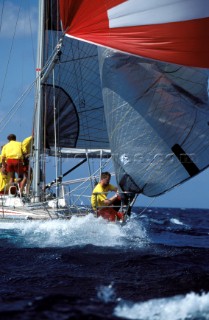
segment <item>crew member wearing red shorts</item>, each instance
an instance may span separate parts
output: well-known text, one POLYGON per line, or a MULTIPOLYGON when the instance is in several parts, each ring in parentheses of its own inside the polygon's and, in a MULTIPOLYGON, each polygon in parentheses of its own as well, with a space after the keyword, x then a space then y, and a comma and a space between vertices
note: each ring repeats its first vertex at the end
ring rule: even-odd
POLYGON ((99 217, 100 216, 107 220, 112 221, 122 220, 123 222, 124 214, 121 212, 117 212, 120 207, 121 202, 118 194, 117 193, 112 197, 109 200, 107 197, 108 191, 113 191, 117 192, 117 187, 114 186, 110 184, 110 182, 111 176, 109 172, 102 172, 100 181, 94 189, 91 198, 91 202, 93 210, 97 211, 97 216, 99 217))
POLYGON ((2 152, 1 157, 2 155, 2 162, 3 166, 10 175, 10 183, 13 183, 15 178, 15 173, 17 173, 19 179, 24 172, 23 159, 24 155, 27 151, 25 147, 24 146, 23 147, 21 142, 16 141, 16 137, 14 134, 10 134, 7 138, 9 142, 3 146, 2 152))

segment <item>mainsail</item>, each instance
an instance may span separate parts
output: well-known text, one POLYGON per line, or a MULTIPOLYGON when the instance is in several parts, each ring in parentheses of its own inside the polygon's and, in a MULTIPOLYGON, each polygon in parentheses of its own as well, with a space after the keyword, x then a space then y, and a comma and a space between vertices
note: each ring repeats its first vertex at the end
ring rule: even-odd
MULTIPOLYGON (((54 126, 53 122, 55 117, 56 121, 57 147, 78 148, 90 149, 101 148, 108 149, 109 143, 106 127, 103 104, 100 80, 97 47, 93 45, 73 39, 68 38, 63 36, 59 30, 55 30, 47 24, 45 32, 45 45, 44 66, 56 50, 57 41, 61 38, 61 44, 53 71, 49 75, 42 84, 44 88, 45 114, 47 135, 46 142, 49 146, 54 146, 54 126), (56 108, 56 115, 53 114, 56 108)), ((54 17, 52 9, 49 13, 54 17)), ((55 1, 49 1, 51 5, 55 1)), ((60 17, 56 13, 56 18, 60 17)))
POLYGON ((102 152, 106 157, 110 157, 109 146, 109 142, 106 125, 100 79, 97 46, 63 36, 61 29, 59 11, 59 1, 49 0, 44 1, 40 1, 39 10, 40 23, 39 44, 39 53, 37 67, 37 107, 35 111, 35 119, 36 119, 34 131, 35 148, 34 173, 33 188, 36 195, 40 194, 40 182, 45 165, 43 154, 51 155, 60 157, 85 157, 88 150, 88 157, 98 157, 102 152))
MULTIPOLYGON (((44 59, 45 63, 54 53, 53 49, 60 46, 53 71, 47 77, 42 84, 45 89, 44 98, 46 102, 45 118, 49 121, 45 147, 51 148, 55 141, 51 136, 55 133, 58 147, 111 149, 118 184, 122 190, 153 196, 161 194, 204 170, 209 164, 209 111, 208 88, 209 48, 209 0, 152 0, 148 1, 128 0, 59 0, 60 8, 61 25, 59 20, 59 11, 55 10, 58 23, 45 24, 45 38, 47 42, 44 59), (62 120, 63 130, 57 119, 55 126, 50 118, 56 98, 56 108, 61 103, 55 114, 64 113, 62 120), (63 38, 60 25, 65 35, 63 38)), ((55 1, 46 1, 53 10, 55 1)))

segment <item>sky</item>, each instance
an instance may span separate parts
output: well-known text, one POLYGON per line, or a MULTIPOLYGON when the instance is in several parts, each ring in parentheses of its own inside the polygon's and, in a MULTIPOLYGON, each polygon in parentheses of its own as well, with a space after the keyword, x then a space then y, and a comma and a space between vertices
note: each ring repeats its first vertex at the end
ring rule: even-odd
MULTIPOLYGON (((9 133, 15 133, 20 141, 31 135, 32 131, 34 100, 34 88, 32 85, 35 79, 37 36, 38 0, 1 0, 0 5, 0 68, 1 72, 0 81, 0 146, 7 142, 6 138, 9 133), (26 100, 22 103, 19 99, 31 87, 32 89, 26 100), (12 108, 12 113, 7 114, 12 108)), ((136 205, 141 206, 170 207, 193 208, 209 208, 209 170, 205 170, 204 172, 170 191, 164 195, 156 198, 148 198, 140 195, 137 200, 136 205)), ((70 164, 66 163, 66 170, 70 169, 70 164)), ((112 182, 114 183, 114 177, 112 182)))

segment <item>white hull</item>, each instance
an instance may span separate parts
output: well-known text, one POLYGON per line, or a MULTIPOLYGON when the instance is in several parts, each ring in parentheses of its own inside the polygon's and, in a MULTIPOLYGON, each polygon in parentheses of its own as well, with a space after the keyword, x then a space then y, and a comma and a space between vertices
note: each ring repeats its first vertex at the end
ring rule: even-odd
POLYGON ((63 219, 69 219, 73 216, 81 217, 85 216, 90 213, 89 208, 71 206, 67 206, 63 203, 63 199, 59 199, 58 201, 51 201, 39 203, 25 203, 24 198, 13 197, 7 196, 2 196, 0 202, 1 200, 0 211, 0 220, 7 219, 12 219, 35 220, 40 220, 63 219))
MULTIPOLYGON (((14 197, 8 196, 2 196, 0 199, 1 203, 0 208, 0 221, 16 220, 50 220, 61 219, 68 220, 74 217, 84 217, 88 215, 88 214, 92 214, 96 217, 95 213, 88 207, 80 206, 70 206, 65 204, 64 199, 52 200, 47 202, 33 203, 25 203, 23 198, 14 197)), ((112 223, 117 223, 121 225, 127 223, 127 215, 123 221, 116 221, 112 223)))

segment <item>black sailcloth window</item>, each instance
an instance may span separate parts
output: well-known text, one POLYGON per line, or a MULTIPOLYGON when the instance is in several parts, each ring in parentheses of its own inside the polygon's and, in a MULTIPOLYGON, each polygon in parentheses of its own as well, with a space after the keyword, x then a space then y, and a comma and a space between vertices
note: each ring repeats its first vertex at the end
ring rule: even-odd
POLYGON ((56 120, 56 127, 57 147, 62 148, 71 148, 75 147, 78 138, 79 130, 79 121, 75 106, 71 98, 63 89, 58 87, 54 87, 50 85, 45 85, 45 89, 46 111, 45 117, 46 121, 46 146, 50 147, 54 146, 55 142, 54 121, 54 117, 56 120))

